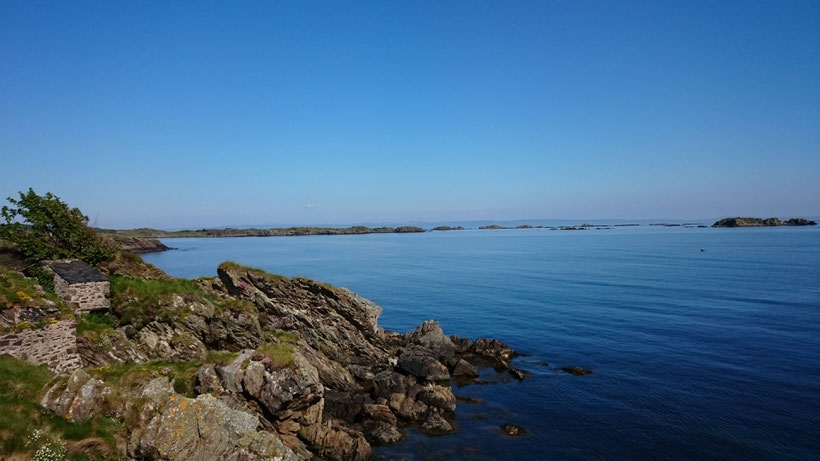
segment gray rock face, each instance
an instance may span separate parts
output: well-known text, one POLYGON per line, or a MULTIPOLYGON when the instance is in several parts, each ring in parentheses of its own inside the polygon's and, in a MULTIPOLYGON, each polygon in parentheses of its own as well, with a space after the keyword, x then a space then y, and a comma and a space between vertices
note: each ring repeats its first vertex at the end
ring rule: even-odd
MULTIPOLYGON (((297 461, 298 457, 273 434, 263 431, 258 431, 259 421, 255 415, 229 408, 226 404, 209 394, 200 395, 195 400, 172 393, 160 406, 138 438, 133 456, 139 458, 161 460, 180 460, 184 459, 215 460, 276 459, 297 461)), ((154 383, 145 395, 157 403, 167 394, 167 387, 154 383)))
POLYGON ((438 322, 433 320, 427 320, 414 331, 410 332, 405 335, 407 344, 414 344, 419 345, 431 351, 440 359, 446 359, 452 357, 455 353, 455 346, 449 337, 445 336, 438 322))
POLYGON ((47 392, 41 402, 42 406, 57 415, 72 421, 83 421, 88 419, 99 412, 105 391, 103 382, 90 377, 86 372, 80 369, 73 372, 65 383, 59 382, 53 385, 47 392))
POLYGON ((398 366, 403 370, 419 378, 429 381, 448 381, 450 376, 449 372, 444 365, 433 357, 433 353, 420 347, 413 347, 404 350, 399 357, 398 366))
POLYGON ((345 364, 361 359, 369 363, 384 363, 389 356, 378 332, 377 321, 381 308, 348 290, 334 287, 304 278, 287 279, 240 267, 222 265, 217 272, 229 294, 249 300, 274 323, 276 319, 286 318, 293 322, 293 329, 300 331, 302 338, 313 348, 334 361, 345 364))

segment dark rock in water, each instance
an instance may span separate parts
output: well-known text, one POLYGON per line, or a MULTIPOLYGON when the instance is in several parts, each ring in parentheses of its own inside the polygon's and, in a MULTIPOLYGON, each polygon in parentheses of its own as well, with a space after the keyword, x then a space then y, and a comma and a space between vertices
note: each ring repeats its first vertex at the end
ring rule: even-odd
POLYGON ((501 429, 504 434, 508 436, 515 437, 524 435, 528 433, 528 431, 522 427, 511 423, 506 423, 501 426, 501 429))
POLYGON ((564 367, 560 368, 563 372, 571 374, 577 376, 588 375, 593 373, 593 371, 577 366, 572 367, 564 367))
POLYGON ((439 359, 443 359, 451 357, 455 354, 456 348, 450 338, 445 336, 438 322, 433 320, 427 320, 414 331, 410 332, 405 335, 407 345, 414 344, 419 345, 433 352, 439 359))
POLYGON ((419 378, 429 381, 444 381, 449 380, 450 376, 446 367, 432 356, 432 352, 420 347, 413 347, 407 349, 400 355, 398 363, 399 368, 419 378))
POLYGON ((456 377, 463 378, 478 377, 479 373, 475 367, 464 359, 459 359, 453 369, 453 376, 456 377))
POLYGON ((524 380, 529 373, 528 371, 516 369, 516 368, 511 367, 508 369, 508 373, 518 380, 520 381, 524 380))
POLYGON ((460 395, 455 395, 456 400, 463 403, 470 404, 483 404, 487 402, 483 399, 479 398, 460 395))
POLYGON ((401 431, 394 425, 386 422, 378 421, 365 423, 364 430, 364 434, 368 441, 375 445, 388 445, 397 443, 402 439, 403 435, 401 431))
POLYGON ((442 435, 450 433, 455 430, 450 423, 437 413, 430 413, 421 426, 422 431, 430 435, 442 435))

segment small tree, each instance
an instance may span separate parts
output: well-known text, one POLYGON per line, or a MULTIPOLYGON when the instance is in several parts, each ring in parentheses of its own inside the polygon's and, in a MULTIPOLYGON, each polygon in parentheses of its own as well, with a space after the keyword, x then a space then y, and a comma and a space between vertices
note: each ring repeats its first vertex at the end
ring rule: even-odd
POLYGON ((19 192, 19 201, 10 197, 7 199, 11 206, 3 206, 0 214, 5 220, 5 224, 0 225, 0 238, 16 245, 25 258, 32 261, 48 259, 77 258, 94 265, 111 259, 113 252, 100 239, 94 230, 87 226, 88 218, 77 208, 71 208, 52 193, 47 193, 43 196, 38 195, 30 187, 27 193, 19 192))

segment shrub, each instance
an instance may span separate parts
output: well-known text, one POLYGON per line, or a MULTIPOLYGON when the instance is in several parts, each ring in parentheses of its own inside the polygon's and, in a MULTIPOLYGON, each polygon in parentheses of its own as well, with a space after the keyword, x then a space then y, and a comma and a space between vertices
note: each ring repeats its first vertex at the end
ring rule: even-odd
POLYGON ((36 261, 48 259, 79 258, 95 266, 112 258, 113 251, 102 243, 96 232, 87 225, 89 219, 77 208, 71 208, 56 196, 49 192, 42 196, 36 194, 31 187, 27 193, 19 192, 19 199, 8 198, 9 205, 0 208, 0 214, 6 223, 0 226, 0 238, 14 244, 27 260, 36 261))

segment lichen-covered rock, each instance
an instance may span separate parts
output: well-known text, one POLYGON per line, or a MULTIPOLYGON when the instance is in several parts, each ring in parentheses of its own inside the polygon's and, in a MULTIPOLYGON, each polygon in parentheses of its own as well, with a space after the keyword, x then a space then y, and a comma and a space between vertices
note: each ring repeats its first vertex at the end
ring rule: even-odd
POLYGON ((88 419, 100 412, 100 408, 105 394, 104 383, 91 377, 84 371, 80 369, 72 373, 65 382, 55 383, 47 392, 41 402, 42 406, 57 415, 71 421, 83 421, 88 419))
POLYGON ((255 348, 262 344, 264 336, 259 322, 257 317, 245 312, 238 312, 226 311, 212 318, 206 338, 210 346, 214 348, 226 350, 236 351, 243 349, 255 348))
POLYGON ((292 461, 298 461, 297 455, 283 444, 275 435, 265 431, 258 431, 259 421, 257 417, 248 413, 232 409, 208 393, 192 399, 175 394, 169 397, 166 404, 149 422, 139 441, 137 454, 142 458, 161 460, 180 460, 185 459, 216 460, 277 459, 292 461))

